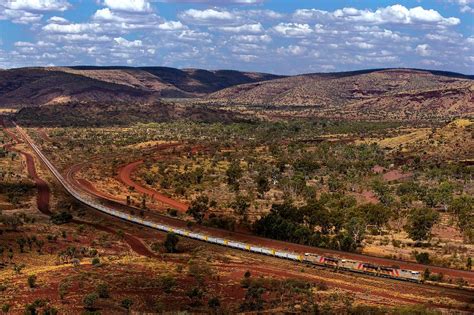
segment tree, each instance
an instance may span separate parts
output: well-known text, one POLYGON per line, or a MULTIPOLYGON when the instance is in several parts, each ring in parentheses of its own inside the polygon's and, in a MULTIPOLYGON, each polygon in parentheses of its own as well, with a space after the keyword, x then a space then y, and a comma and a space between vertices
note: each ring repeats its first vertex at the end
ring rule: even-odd
POLYGON ((365 219, 359 216, 353 216, 347 223, 345 227, 347 231, 349 238, 346 237, 344 240, 343 249, 352 251, 353 250, 360 246, 365 236, 365 232, 367 227, 367 223, 365 219))
POLYGON ((423 252, 419 253, 415 252, 415 258, 418 263, 423 264, 429 264, 431 261, 429 255, 429 253, 425 252, 423 252))
POLYGON ((35 288, 36 286, 36 282, 37 278, 36 275, 30 275, 27 280, 28 286, 31 288, 35 288))
POLYGON ((99 297, 102 298, 109 298, 110 296, 109 292, 108 285, 104 283, 102 283, 98 285, 96 290, 99 297))
POLYGON ((386 225, 389 220, 391 213, 389 209, 381 204, 365 204, 358 207, 357 209, 361 216, 365 217, 368 224, 376 227, 380 232, 384 225, 386 225))
POLYGON ((133 304, 133 300, 129 299, 131 298, 126 298, 121 301, 121 307, 125 308, 127 311, 130 310, 130 309, 133 304))
POLYGON ((84 308, 87 309, 93 309, 95 304, 95 303, 99 297, 97 293, 93 292, 95 293, 90 293, 85 296, 84 296, 83 300, 84 308))
POLYGON ((262 296, 265 291, 265 288, 256 283, 252 283, 247 289, 244 301, 240 306, 240 310, 244 312, 249 311, 258 311, 263 309, 264 300, 263 300, 262 296))
POLYGON ((209 199, 206 195, 201 195, 196 198, 196 199, 192 201, 190 206, 187 211, 187 214, 192 215, 195 220, 199 223, 203 223, 202 222, 206 213, 209 209, 209 199))
POLYGON ((247 217, 247 212, 250 206, 250 204, 248 198, 239 194, 231 204, 231 208, 234 210, 237 215, 241 216, 244 221, 246 221, 247 217))
POLYGON ((449 210, 456 216, 458 225, 463 232, 465 236, 470 242, 474 242, 474 219, 473 221, 474 213, 474 197, 464 195, 460 197, 453 200, 450 205, 449 210))
POLYGON ((260 173, 257 177, 255 181, 257 186, 257 192, 258 192, 260 197, 263 197, 266 192, 269 191, 270 187, 270 184, 266 175, 260 173))
POLYGON ((209 299, 208 304, 208 305, 210 308, 215 310, 220 307, 220 301, 218 297, 213 297, 209 299))
POLYGON ((468 256, 466 266, 467 270, 471 270, 472 268, 472 259, 473 258, 469 257, 468 256))
POLYGON ((235 160, 231 163, 228 168, 226 172, 228 184, 234 187, 235 190, 238 190, 239 185, 238 181, 241 177, 243 172, 241 167, 240 166, 240 161, 235 160))
POLYGON ((175 233, 169 232, 166 237, 166 238, 164 242, 164 246, 167 252, 169 253, 173 253, 177 252, 177 251, 176 247, 179 241, 179 239, 177 235, 175 233))
POLYGON ((431 230, 435 223, 437 223, 439 219, 439 213, 429 208, 415 208, 411 213, 408 218, 408 222, 405 228, 406 232, 408 233, 409 237, 416 241, 420 241, 429 240, 431 237, 431 230))
POLYGON ((73 216, 69 213, 65 211, 62 211, 62 212, 55 214, 54 213, 51 217, 51 223, 59 225, 71 222, 73 218, 73 216))

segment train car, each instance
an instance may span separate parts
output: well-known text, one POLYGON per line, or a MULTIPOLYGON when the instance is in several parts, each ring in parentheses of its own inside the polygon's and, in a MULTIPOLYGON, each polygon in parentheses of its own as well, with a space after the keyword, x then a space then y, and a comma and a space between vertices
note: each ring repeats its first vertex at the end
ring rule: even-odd
POLYGON ((274 251, 268 248, 261 248, 261 253, 267 255, 272 255, 273 257, 273 253, 274 251))
POLYGON ((218 238, 214 237, 208 237, 208 242, 210 242, 215 244, 219 243, 217 242, 218 238))
POLYGON ((359 261, 350 260, 346 259, 342 259, 339 261, 339 265, 338 267, 345 270, 354 271, 358 271, 358 267, 360 263, 359 261))
POLYGON ((397 279, 400 279, 408 281, 418 282, 418 283, 422 281, 421 273, 417 271, 408 270, 402 269, 400 269, 399 272, 397 279))
POLYGON ((340 259, 331 257, 322 257, 322 264, 326 266, 331 267, 337 268, 339 265, 339 263, 340 259))
POLYGON ((378 275, 382 277, 393 278, 395 278, 399 277, 399 269, 397 268, 383 266, 379 266, 379 268, 378 275))
POLYGON ((278 257, 286 259, 288 259, 288 253, 283 251, 278 251, 278 249, 275 253, 275 256, 278 257))
POLYGON ((318 265, 322 265, 323 263, 323 258, 322 256, 310 253, 306 253, 305 252, 303 261, 308 263, 318 265))
POLYGON ((361 271, 365 273, 376 275, 378 275, 379 267, 376 265, 371 264, 362 262, 363 263, 359 263, 357 270, 361 271))
POLYGON ((216 243, 220 245, 225 245, 223 246, 227 245, 226 241, 225 240, 220 238, 216 238, 216 243))
POLYGON ((302 256, 298 254, 292 253, 288 253, 287 258, 291 260, 298 261, 302 261, 302 256))

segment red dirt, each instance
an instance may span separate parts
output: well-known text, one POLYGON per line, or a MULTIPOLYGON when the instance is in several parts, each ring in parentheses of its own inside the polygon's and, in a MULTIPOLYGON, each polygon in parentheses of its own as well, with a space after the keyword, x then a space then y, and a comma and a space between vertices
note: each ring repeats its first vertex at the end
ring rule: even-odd
POLYGON ((118 179, 128 187, 134 187, 135 190, 139 192, 147 195, 158 201, 170 206, 182 212, 186 212, 188 208, 186 204, 168 197, 158 192, 148 188, 142 186, 138 184, 131 179, 131 174, 139 165, 143 163, 143 159, 139 161, 136 161, 132 163, 128 164, 120 169, 118 173, 118 179))
MULTIPOLYGON (((38 176, 35 165, 34 158, 28 153, 15 149, 10 146, 10 149, 17 151, 25 156, 27 169, 29 175, 35 182, 37 189, 37 208, 44 214, 50 216, 53 214, 50 210, 50 189, 48 183, 38 176)), ((150 250, 137 238, 124 232, 124 240, 131 248, 137 254, 149 257, 155 257, 156 255, 150 250)), ((109 233, 118 235, 117 231, 99 224, 75 219, 72 222, 91 226, 99 230, 109 233)), ((2 126, 4 131, 12 137, 18 143, 20 143, 19 139, 6 128, 4 121, 0 119, 0 123, 2 126)))
POLYGON ((413 173, 410 172, 406 173, 402 172, 404 171, 396 170, 392 170, 382 175, 382 178, 386 181, 394 181, 406 179, 412 177, 413 173))

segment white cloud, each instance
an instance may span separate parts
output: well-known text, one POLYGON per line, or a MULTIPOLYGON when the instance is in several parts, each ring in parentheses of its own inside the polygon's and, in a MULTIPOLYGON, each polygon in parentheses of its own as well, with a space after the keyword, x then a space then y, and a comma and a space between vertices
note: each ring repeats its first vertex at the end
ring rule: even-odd
POLYGON ((151 11, 151 7, 150 3, 146 0, 104 0, 104 5, 109 8, 113 10, 131 12, 147 12, 151 11))
POLYGON ((63 0, 7 0, 3 0, 4 3, 0 3, 0 5, 12 10, 37 11, 64 11, 68 9, 70 5, 67 1, 63 0))
POLYGON ((264 31, 263 27, 261 23, 258 23, 254 24, 246 24, 238 26, 227 26, 214 28, 224 32, 236 33, 257 34, 261 33, 264 31))
POLYGON ((64 24, 69 24, 70 22, 66 19, 62 17, 54 16, 50 18, 49 18, 47 22, 49 23, 64 24))
POLYGON ((44 26, 43 30, 49 33, 77 34, 82 33, 90 31, 99 31, 100 29, 100 25, 96 23, 84 23, 64 24, 51 23, 44 26))
POLYGON ((179 21, 168 21, 158 25, 158 29, 166 31, 174 31, 186 29, 187 27, 184 25, 179 21))
POLYGON ((417 46, 415 50, 418 55, 423 56, 429 56, 431 55, 430 46, 427 44, 421 44, 417 46))
POLYGON ((277 49, 277 53, 280 55, 286 55, 299 56, 304 54, 307 50, 305 47, 296 45, 291 45, 287 47, 281 47, 277 49))
POLYGON ((212 23, 218 21, 232 21, 236 18, 231 12, 224 10, 208 9, 204 10, 190 9, 179 14, 179 17, 184 20, 192 23, 201 24, 207 24, 212 23))
POLYGON ((396 5, 380 8, 375 11, 367 10, 360 10, 352 8, 345 8, 334 11, 333 16, 339 19, 344 19, 357 22, 373 24, 385 24, 389 23, 396 24, 436 24, 444 26, 450 26, 459 24, 460 20, 454 17, 444 18, 438 11, 431 9, 427 10, 419 6, 414 8, 409 9, 402 5, 396 3, 396 5))
POLYGON ((275 31, 280 34, 286 37, 304 37, 312 33, 313 31, 309 25, 308 24, 288 23, 281 23, 274 27, 275 31))
POLYGON ((269 43, 273 40, 272 39, 269 35, 235 35, 237 36, 232 36, 232 39, 238 42, 255 43, 269 43))
POLYGON ((19 10, 3 9, 0 7, 0 20, 10 20, 14 23, 21 24, 27 24, 36 23, 40 21, 42 19, 43 15, 41 14, 29 12, 23 10, 19 10))
POLYGON ((127 39, 120 37, 114 38, 114 40, 118 45, 128 48, 139 47, 141 47, 143 44, 141 40, 128 41, 127 39))

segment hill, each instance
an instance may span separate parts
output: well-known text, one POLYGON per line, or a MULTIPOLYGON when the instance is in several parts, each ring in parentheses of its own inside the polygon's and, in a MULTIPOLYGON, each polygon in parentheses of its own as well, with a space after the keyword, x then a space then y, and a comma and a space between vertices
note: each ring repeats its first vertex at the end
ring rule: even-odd
POLYGON ((326 74, 312 74, 283 78, 265 82, 261 82, 235 86, 216 92, 208 96, 207 100, 211 102, 258 106, 308 106, 318 110, 318 114, 329 116, 333 114, 342 115, 346 118, 370 118, 411 119, 463 115, 468 115, 474 113, 474 83, 472 77, 443 72, 411 69, 383 69, 379 70, 326 74))
POLYGON ((186 69, 182 70, 163 67, 146 67, 142 68, 120 67, 77 67, 21 68, 0 71, 0 107, 14 107, 31 106, 72 102, 110 102, 111 100, 119 102, 149 102, 161 98, 181 98, 196 97, 238 84, 255 82, 277 78, 278 76, 267 74, 242 72, 226 70, 211 71, 196 69, 186 69))

